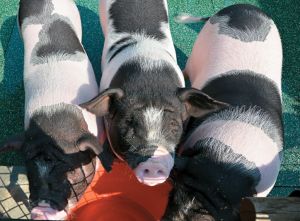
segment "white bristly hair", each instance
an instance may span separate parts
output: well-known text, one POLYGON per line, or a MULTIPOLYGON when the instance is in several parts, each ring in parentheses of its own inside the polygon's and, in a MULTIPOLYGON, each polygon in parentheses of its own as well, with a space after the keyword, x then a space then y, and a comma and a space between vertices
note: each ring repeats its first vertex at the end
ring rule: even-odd
POLYGON ((156 108, 152 107, 148 107, 143 114, 144 116, 144 121, 147 132, 147 140, 149 144, 157 143, 162 137, 162 132, 163 114, 163 110, 161 109, 156 108))

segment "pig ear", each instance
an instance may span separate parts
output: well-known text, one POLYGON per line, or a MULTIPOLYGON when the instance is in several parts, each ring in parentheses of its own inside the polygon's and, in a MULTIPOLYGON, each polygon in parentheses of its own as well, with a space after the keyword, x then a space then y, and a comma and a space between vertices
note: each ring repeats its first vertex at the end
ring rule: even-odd
POLYGON ((92 151, 95 155, 97 155, 106 171, 108 172, 111 170, 111 166, 113 161, 113 157, 112 152, 111 154, 105 145, 104 146, 104 147, 100 144, 97 138, 93 135, 89 133, 85 134, 78 139, 77 144, 76 144, 80 151, 84 151, 88 150, 92 151))
POLYGON ((112 88, 114 89, 107 89, 101 93, 96 97, 93 99, 85 103, 78 105, 81 107, 86 109, 90 112, 94 113, 95 115, 100 117, 103 116, 107 115, 109 113, 109 109, 112 99, 119 99, 123 97, 124 95, 124 93, 122 89, 116 88, 112 88))
POLYGON ((22 133, 23 134, 16 135, 9 138, 5 141, 2 143, 0 143, 0 153, 3 152, 7 152, 11 151, 20 150, 24 142, 24 134, 22 133))
POLYGON ((101 146, 97 138, 93 134, 87 133, 83 135, 77 140, 76 146, 79 148, 80 151, 84 151, 89 150, 96 154, 94 155, 98 155, 103 151, 102 144, 101 146))
POLYGON ((178 89, 178 96, 180 100, 184 103, 186 108, 186 112, 184 118, 185 119, 190 116, 195 117, 201 117, 229 106, 229 104, 218 101, 212 98, 199 90, 192 88, 182 88, 178 89))

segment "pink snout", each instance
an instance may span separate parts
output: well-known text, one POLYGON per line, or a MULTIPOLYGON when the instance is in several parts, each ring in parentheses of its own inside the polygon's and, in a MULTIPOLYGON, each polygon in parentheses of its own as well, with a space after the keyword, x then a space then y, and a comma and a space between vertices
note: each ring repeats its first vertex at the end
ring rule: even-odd
POLYGON ((60 211, 51 208, 49 204, 42 204, 44 205, 39 204, 39 206, 33 208, 31 212, 31 219, 36 220, 63 220, 66 218, 67 214, 64 210, 60 211))
POLYGON ((166 181, 174 164, 174 162, 173 158, 169 152, 163 148, 158 148, 155 152, 153 156, 146 161, 139 164, 134 170, 137 178, 140 182, 144 184, 149 186, 153 186, 157 185, 166 181))

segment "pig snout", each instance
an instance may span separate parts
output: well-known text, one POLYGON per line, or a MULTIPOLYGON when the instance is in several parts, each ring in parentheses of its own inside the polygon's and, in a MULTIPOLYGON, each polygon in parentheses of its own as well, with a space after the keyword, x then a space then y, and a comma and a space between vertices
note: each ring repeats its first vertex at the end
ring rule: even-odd
POLYGON ((164 148, 159 147, 154 153, 153 156, 146 161, 139 164, 134 170, 135 173, 138 180, 142 183, 149 186, 153 186, 157 185, 166 181, 174 164, 174 160, 171 154, 164 148))
POLYGON ((35 207, 31 210, 31 219, 36 220, 64 220, 67 216, 67 215, 66 211, 63 210, 59 211, 52 208, 51 208, 49 204, 45 203, 39 203, 39 205, 35 207))

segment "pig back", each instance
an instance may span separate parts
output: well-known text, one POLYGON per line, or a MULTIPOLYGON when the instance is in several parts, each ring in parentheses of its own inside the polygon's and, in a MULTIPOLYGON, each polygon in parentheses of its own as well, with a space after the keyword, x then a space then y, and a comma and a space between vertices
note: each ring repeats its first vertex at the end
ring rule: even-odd
POLYGON ((232 70, 240 70, 244 71, 248 70, 260 74, 273 81, 281 94, 281 79, 282 57, 282 49, 280 37, 278 30, 272 19, 258 8, 254 6, 245 4, 239 4, 225 8, 210 18, 201 31, 195 43, 191 54, 186 65, 185 72, 190 79, 193 87, 202 89, 207 82, 221 75, 232 74, 232 70))
POLYGON ((198 145, 206 147, 202 150, 210 151, 211 165, 215 165, 218 160, 217 156, 224 155, 227 167, 231 165, 241 165, 241 171, 248 170, 251 179, 255 180, 255 189, 258 196, 266 196, 274 186, 280 167, 280 158, 283 142, 282 110, 281 103, 281 79, 282 53, 280 37, 277 29, 273 21, 259 9, 254 6, 241 4, 227 7, 210 18, 197 38, 191 55, 188 60, 185 70, 191 81, 192 86, 199 89, 220 101, 228 103, 230 107, 203 119, 192 119, 189 124, 188 136, 183 148, 193 148, 198 145))
POLYGON ((25 128, 27 128, 29 120, 35 110, 43 106, 64 102, 74 104, 79 104, 88 101, 97 95, 98 88, 91 64, 81 42, 82 36, 82 30, 79 12, 73 0, 31 0, 29 1, 21 0, 18 18, 19 27, 24 44, 24 76, 25 98, 25 128))
POLYGON ((180 81, 184 86, 184 80, 181 71, 176 62, 177 60, 174 46, 171 35, 168 14, 167 1, 163 0, 136 1, 132 0, 119 0, 117 1, 105 0, 100 2, 100 6, 99 10, 101 19, 101 25, 105 38, 104 46, 102 54, 102 76, 100 84, 100 91, 102 91, 110 86, 111 81, 123 63, 137 60, 147 68, 153 68, 153 63, 160 61, 165 61, 175 69, 180 81))

